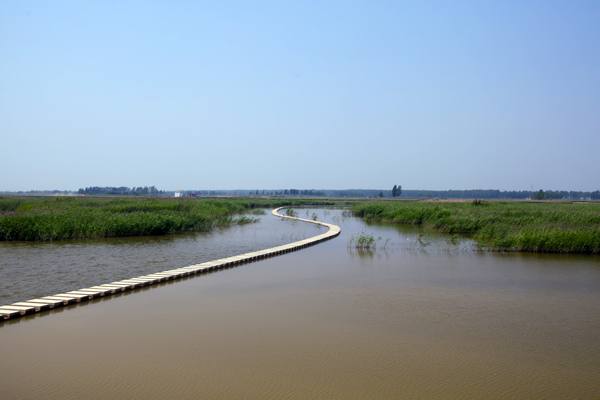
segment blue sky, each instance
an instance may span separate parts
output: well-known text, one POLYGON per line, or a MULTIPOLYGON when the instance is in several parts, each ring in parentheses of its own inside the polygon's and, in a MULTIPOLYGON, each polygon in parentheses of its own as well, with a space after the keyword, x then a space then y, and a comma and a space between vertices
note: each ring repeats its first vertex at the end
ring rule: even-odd
POLYGON ((369 1, 144 2, 6 1, 0 3, 0 190, 73 189, 88 186, 156 186, 160 189, 388 188, 397 183, 408 189, 528 189, 600 190, 600 1, 443 1, 403 2, 369 1))

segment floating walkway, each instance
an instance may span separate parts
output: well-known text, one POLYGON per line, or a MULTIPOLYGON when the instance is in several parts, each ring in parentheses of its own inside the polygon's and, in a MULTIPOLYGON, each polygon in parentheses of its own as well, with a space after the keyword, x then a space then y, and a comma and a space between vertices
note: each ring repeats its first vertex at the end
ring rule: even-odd
POLYGON ((308 247, 330 239, 339 235, 341 230, 338 226, 317 221, 278 214, 279 210, 290 207, 281 207, 271 211, 274 216, 302 221, 329 227, 328 232, 311 238, 272 248, 194 265, 110 283, 26 301, 0 307, 0 321, 20 317, 25 315, 86 301, 96 298, 108 296, 130 290, 172 280, 238 265, 266 258, 280 255, 308 247))

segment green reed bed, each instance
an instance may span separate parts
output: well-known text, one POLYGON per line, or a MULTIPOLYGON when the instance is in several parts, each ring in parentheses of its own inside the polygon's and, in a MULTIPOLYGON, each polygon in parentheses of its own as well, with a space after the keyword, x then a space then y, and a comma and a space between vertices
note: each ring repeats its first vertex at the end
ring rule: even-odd
POLYGON ((38 241, 102 237, 157 235, 191 231, 205 231, 217 226, 257 222, 256 218, 235 215, 257 207, 272 207, 288 205, 314 204, 314 201, 284 199, 280 200, 241 198, 222 199, 125 197, 19 197, 0 197, 0 240, 15 240, 38 241))
POLYGON ((416 224, 443 232, 471 234, 473 238, 482 248, 490 250, 565 253, 600 253, 600 203, 591 202, 582 203, 521 202, 432 203, 415 201, 411 202, 361 203, 352 206, 353 214, 367 219, 393 223, 416 224))

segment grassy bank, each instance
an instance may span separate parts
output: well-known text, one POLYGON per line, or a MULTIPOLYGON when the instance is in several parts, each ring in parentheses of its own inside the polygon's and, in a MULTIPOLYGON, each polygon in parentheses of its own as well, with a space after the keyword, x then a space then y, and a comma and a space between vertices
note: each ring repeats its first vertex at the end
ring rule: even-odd
POLYGON ((519 201, 515 202, 503 202, 433 203, 415 201, 411 202, 361 203, 353 206, 352 210, 355 215, 370 220, 396 223, 417 224, 446 233, 463 233, 472 234, 477 243, 484 248, 490 250, 565 253, 600 253, 600 203, 564 203, 519 201))
POLYGON ((7 197, 0 197, 0 240, 46 241, 79 238, 156 235, 193 231, 205 231, 217 226, 251 222, 253 218, 234 216, 253 208, 311 204, 334 204, 323 200, 295 199, 229 198, 225 199, 168 198, 102 197, 7 197))

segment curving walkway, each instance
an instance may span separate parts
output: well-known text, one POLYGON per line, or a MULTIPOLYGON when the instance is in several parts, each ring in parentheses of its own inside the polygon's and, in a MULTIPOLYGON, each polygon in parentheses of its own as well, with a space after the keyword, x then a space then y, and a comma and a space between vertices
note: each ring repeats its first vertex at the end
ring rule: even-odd
POLYGON ((272 211, 273 215, 278 217, 298 220, 328 227, 329 231, 311 238, 272 248, 231 257, 152 274, 82 289, 61 294, 39 298, 0 307, 0 321, 18 317, 81 302, 130 290, 171 280, 234 266, 266 258, 280 255, 308 247, 330 239, 339 235, 341 230, 338 226, 317 221, 288 216, 279 214, 279 210, 291 207, 280 207, 272 211))

